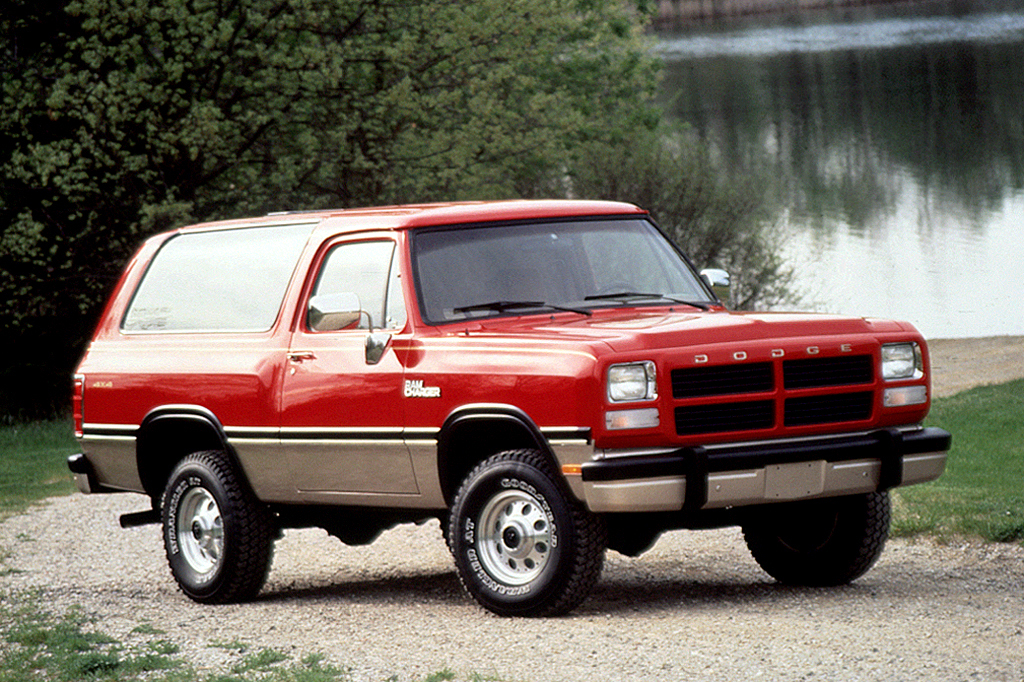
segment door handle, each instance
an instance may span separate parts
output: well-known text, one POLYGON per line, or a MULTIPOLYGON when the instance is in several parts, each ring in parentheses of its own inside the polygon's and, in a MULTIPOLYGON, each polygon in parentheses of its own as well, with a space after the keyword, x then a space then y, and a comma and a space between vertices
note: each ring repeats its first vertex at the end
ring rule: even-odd
POLYGON ((314 351, 290 351, 286 354, 289 360, 295 362, 302 362, 306 360, 314 360, 316 357, 314 351))

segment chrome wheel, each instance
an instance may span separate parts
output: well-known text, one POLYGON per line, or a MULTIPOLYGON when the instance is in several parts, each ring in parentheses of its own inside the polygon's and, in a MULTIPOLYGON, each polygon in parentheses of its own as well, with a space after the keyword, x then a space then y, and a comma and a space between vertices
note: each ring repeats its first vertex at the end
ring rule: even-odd
POLYGON ((199 574, 206 574, 215 570, 219 564, 223 553, 224 535, 223 523, 219 506, 211 493, 204 488, 197 487, 189 489, 179 502, 176 528, 178 541, 184 558, 190 567, 199 574))
POLYGON ((567 613, 584 599, 599 577, 607 540, 603 520, 580 505, 560 483, 559 475, 545 455, 537 450, 513 450, 494 455, 483 461, 467 474, 453 501, 449 518, 449 543, 463 588, 483 607, 501 616, 542 616, 567 613))
POLYGON ((552 538, 551 525, 539 499, 521 490, 509 490, 495 495, 486 504, 479 516, 480 539, 479 544, 481 562, 486 571, 495 579, 506 585, 517 586, 530 582, 543 572, 549 561, 552 538))
POLYGON ((200 451, 187 456, 177 464, 170 474, 161 502, 164 544, 170 569, 183 593, 197 602, 220 603, 243 601, 254 597, 264 584, 272 558, 275 519, 266 506, 256 498, 227 453, 220 451, 200 451))

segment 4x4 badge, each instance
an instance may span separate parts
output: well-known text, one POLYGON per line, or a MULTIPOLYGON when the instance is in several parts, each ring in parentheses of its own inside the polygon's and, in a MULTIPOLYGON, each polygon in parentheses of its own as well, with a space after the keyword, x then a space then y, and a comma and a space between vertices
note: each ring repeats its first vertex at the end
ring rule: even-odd
POLYGON ((440 387, 424 386, 423 380, 412 380, 406 379, 404 383, 404 396, 408 398, 437 398, 441 397, 441 391, 440 387))

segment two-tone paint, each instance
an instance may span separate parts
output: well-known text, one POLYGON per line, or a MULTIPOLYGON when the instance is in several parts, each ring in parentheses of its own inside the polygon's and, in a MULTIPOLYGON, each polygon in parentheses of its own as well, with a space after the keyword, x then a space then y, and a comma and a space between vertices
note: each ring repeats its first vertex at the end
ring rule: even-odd
POLYGON ((659 511, 724 507, 861 492, 936 478, 944 467, 948 436, 919 427, 929 403, 888 408, 882 399, 890 383, 879 375, 881 344, 913 341, 923 350, 923 373, 898 384, 931 387, 927 345, 911 326, 889 321, 814 315, 732 313, 717 305, 706 311, 684 305, 602 308, 587 316, 562 311, 428 326, 418 311, 408 233, 420 227, 608 215, 643 215, 635 206, 603 202, 504 202, 410 207, 279 216, 185 228, 147 241, 126 270, 76 374, 76 429, 84 454, 72 467, 82 491, 137 491, 157 497, 175 460, 196 449, 222 449, 232 454, 259 498, 268 503, 354 506, 438 510, 445 508, 466 471, 495 451, 523 447, 539 449, 553 457, 572 491, 595 511, 659 511), (271 330, 257 333, 128 333, 120 320, 150 260, 166 240, 183 231, 232 229, 301 222, 314 225, 271 330), (400 279, 409 319, 402 328, 387 330, 388 346, 378 362, 366 362, 366 330, 315 332, 307 327, 305 314, 319 265, 332 244, 390 239, 402 255, 400 279), (609 429, 609 414, 639 406, 611 404, 606 393, 607 370, 613 364, 652 361, 657 370, 657 397, 638 407, 657 412, 656 426, 609 429), (749 392, 684 398, 673 395, 673 370, 695 367, 740 367, 756 365, 773 376, 771 383, 749 392), (871 376, 849 385, 786 389, 782 366, 787 360, 870 357, 871 376), (695 434, 680 433, 677 416, 690 405, 756 404, 772 412, 759 427, 695 434), (786 401, 852 393, 870 397, 870 408, 857 419, 831 423, 786 424, 786 401))

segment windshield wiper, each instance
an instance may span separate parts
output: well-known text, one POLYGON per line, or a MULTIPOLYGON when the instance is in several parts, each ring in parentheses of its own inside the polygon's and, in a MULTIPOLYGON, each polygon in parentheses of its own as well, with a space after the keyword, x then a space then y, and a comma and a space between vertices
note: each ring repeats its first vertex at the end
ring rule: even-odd
POLYGON ((572 313, 589 316, 593 313, 586 309, 569 307, 551 304, 546 303, 542 301, 507 301, 500 300, 490 302, 470 305, 454 308, 453 312, 460 313, 484 310, 492 310, 501 313, 511 310, 526 309, 534 309, 539 308, 572 313))
POLYGON ((626 291, 612 293, 588 295, 584 299, 585 301, 598 300, 618 300, 641 299, 661 299, 697 308, 706 312, 710 310, 710 306, 706 303, 685 300, 658 293, 651 293, 626 291))

